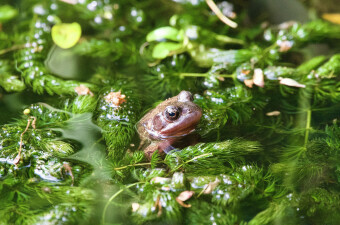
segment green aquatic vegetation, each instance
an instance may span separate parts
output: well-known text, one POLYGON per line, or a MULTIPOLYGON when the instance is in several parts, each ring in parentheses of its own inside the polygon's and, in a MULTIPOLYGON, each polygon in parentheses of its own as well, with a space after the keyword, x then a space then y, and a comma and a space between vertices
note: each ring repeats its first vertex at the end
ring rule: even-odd
POLYGON ((182 55, 177 55, 165 60, 164 63, 155 66, 148 69, 148 73, 143 77, 143 81, 145 85, 150 86, 150 98, 154 97, 152 93, 157 93, 157 96, 166 97, 170 95, 176 95, 182 90, 188 90, 194 92, 197 90, 194 79, 190 78, 186 72, 192 72, 198 69, 195 69, 193 63, 189 61, 187 56, 182 55))
POLYGON ((101 95, 97 105, 96 114, 97 122, 98 126, 102 128, 103 136, 107 144, 108 150, 111 157, 115 159, 119 159, 123 157, 127 149, 133 144, 133 140, 136 134, 135 125, 138 121, 138 117, 137 116, 140 111, 140 101, 133 90, 133 87, 129 87, 126 81, 121 82, 117 81, 115 85, 108 88, 104 88, 101 95), (115 93, 124 94, 123 103, 115 103, 110 99, 110 95, 115 93))
POLYGON ((334 39, 336 40, 340 38, 339 31, 339 26, 326 21, 320 20, 316 20, 305 24, 293 23, 289 23, 283 24, 276 30, 277 36, 273 35, 273 30, 270 29, 266 31, 265 36, 266 40, 271 41, 276 41, 277 45, 285 41, 290 42, 289 48, 304 45, 308 43, 315 42, 323 42, 328 39, 334 39))
POLYGON ((7 92, 18 92, 23 91, 26 87, 23 81, 19 79, 19 77, 15 75, 14 76, 13 65, 8 61, 2 60, 0 63, 1 68, 0 71, 1 76, 0 79, 0 86, 4 88, 7 92))
POLYGON ((81 221, 85 221, 91 217, 91 202, 95 195, 91 190, 79 187, 71 187, 45 182, 40 182, 34 179, 24 180, 10 176, 0 182, 0 196, 1 200, 0 213, 1 217, 0 222, 5 224, 12 223, 28 224, 51 223, 58 223, 62 221, 68 221, 72 223, 81 221))
POLYGON ((339 74, 340 70, 339 64, 340 60, 340 55, 338 54, 336 54, 331 57, 328 62, 323 65, 316 70, 316 75, 322 78, 330 78, 339 74))
MULTIPOLYGON (((59 18, 49 12, 47 8, 42 5, 37 5, 35 9, 38 13, 34 14, 34 18, 31 22, 30 29, 23 38, 25 42, 21 44, 20 50, 16 52, 14 58, 16 61, 16 66, 26 84, 32 87, 33 91, 41 94, 45 92, 51 95, 56 94, 60 95, 65 94, 69 95, 74 93, 74 88, 82 84, 81 82, 68 80, 66 81, 52 75, 45 66, 44 61, 46 59, 48 51, 52 44, 51 31, 51 26, 59 22, 59 18)), ((89 85, 92 89, 94 87, 89 85)))
POLYGON ((52 27, 51 34, 53 40, 56 45, 60 47, 65 49, 70 48, 77 44, 81 36, 81 27, 78 23, 74 23, 68 24, 63 23, 61 24, 57 24, 52 27))
POLYGON ((216 143, 198 144, 194 146, 186 148, 180 151, 175 152, 172 154, 167 155, 164 161, 169 167, 172 171, 182 170, 186 171, 190 174, 203 174, 201 175, 210 174, 219 174, 224 173, 232 168, 232 167, 242 165, 244 160, 244 156, 250 155, 256 153, 258 153, 261 149, 258 143, 242 140, 235 139, 231 141, 227 141, 216 143))
POLYGON ((254 112, 253 109, 255 107, 261 109, 266 104, 263 98, 253 98, 251 91, 247 89, 240 85, 221 90, 210 90, 206 92, 203 96, 196 96, 195 102, 203 109, 204 113, 203 117, 199 126, 199 128, 203 134, 207 134, 211 131, 218 129, 222 129, 226 124, 228 120, 235 124, 244 122, 250 119, 254 112))
POLYGON ((4 5, 0 7, 0 22, 3 23, 8 21, 14 18, 18 13, 18 11, 13 7, 9 5, 4 5))
POLYGON ((316 13, 307 23, 287 22, 279 25, 251 16, 252 6, 259 3, 214 1, 222 13, 237 23, 237 28, 226 26, 210 8, 212 1, 99 0, 4 1, 0 7, 0 106, 1 112, 0 139, 0 224, 254 224, 338 224, 340 174, 339 165, 340 130, 339 126, 340 94, 339 25, 316 18, 316 13), (149 161, 145 156, 139 140, 136 125, 140 118, 159 102, 176 95, 183 90, 192 92, 195 103, 202 108, 203 115, 195 132, 200 138, 195 145, 173 150, 165 155, 155 152, 149 161), (313 45, 322 46, 323 52, 317 51, 313 45))

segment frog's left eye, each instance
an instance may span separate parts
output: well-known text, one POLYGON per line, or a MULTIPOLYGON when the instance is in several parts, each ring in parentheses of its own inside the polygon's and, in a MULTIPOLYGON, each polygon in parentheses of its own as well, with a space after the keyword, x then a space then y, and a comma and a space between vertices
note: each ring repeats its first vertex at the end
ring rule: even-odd
POLYGON ((178 118, 180 113, 179 108, 178 108, 174 106, 169 106, 167 107, 166 108, 164 112, 165 116, 165 117, 168 122, 171 122, 177 119, 178 118))

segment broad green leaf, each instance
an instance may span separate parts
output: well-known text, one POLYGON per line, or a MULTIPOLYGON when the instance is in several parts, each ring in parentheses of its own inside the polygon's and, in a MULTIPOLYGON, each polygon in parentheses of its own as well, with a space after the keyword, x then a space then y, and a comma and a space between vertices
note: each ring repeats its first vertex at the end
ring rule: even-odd
POLYGON ((182 41, 184 36, 183 31, 180 31, 175 28, 167 26, 168 27, 163 27, 156 29, 152 31, 147 35, 146 40, 149 42, 159 40, 166 39, 174 41, 182 41))
POLYGON ((81 27, 78 23, 74 22, 75 23, 65 23, 57 24, 52 27, 52 32, 51 32, 54 43, 58 46, 64 49, 67 49, 73 47, 77 43, 81 36, 81 27))
POLYGON ((178 50, 182 48, 182 44, 167 42, 161 42, 156 45, 153 50, 152 57, 156 59, 163 59, 167 57, 171 51, 175 51, 178 50))
POLYGON ((18 11, 16 9, 9 5, 4 5, 0 7, 0 23, 3 22, 5 22, 14 18, 18 13, 18 11))

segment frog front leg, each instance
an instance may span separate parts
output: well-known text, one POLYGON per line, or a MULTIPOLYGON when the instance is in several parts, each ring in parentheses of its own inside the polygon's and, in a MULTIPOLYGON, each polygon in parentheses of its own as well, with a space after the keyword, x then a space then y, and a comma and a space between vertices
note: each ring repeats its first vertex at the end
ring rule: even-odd
POLYGON ((145 147, 144 153, 147 159, 150 160, 151 160, 152 154, 156 151, 158 151, 161 156, 163 156, 172 150, 176 148, 172 146, 174 142, 174 140, 170 139, 167 140, 165 140, 158 142, 157 142, 150 144, 146 149, 145 147))

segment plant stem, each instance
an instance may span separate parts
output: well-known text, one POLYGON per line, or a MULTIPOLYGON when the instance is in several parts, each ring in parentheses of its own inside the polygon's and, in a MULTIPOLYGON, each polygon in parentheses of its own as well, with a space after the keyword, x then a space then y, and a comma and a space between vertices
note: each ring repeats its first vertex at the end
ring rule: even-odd
POLYGON ((216 40, 226 43, 231 44, 237 44, 244 45, 244 41, 239 39, 233 38, 227 37, 229 36, 221 35, 216 35, 216 40))
POLYGON ((19 50, 20 49, 25 48, 25 45, 14 45, 6 49, 1 49, 0 51, 0 55, 6 54, 7 53, 11 51, 19 50))
POLYGON ((309 136, 309 132, 311 123, 311 112, 310 108, 307 112, 307 116, 306 127, 305 137, 304 144, 304 148, 306 148, 309 136))
POLYGON ((201 155, 200 155, 193 158, 185 162, 174 169, 171 171, 175 171, 182 167, 184 165, 191 162, 196 160, 202 158, 213 156, 213 154, 211 153, 206 153, 201 155))
POLYGON ((233 28, 235 28, 237 27, 237 23, 236 23, 225 16, 217 6, 214 2, 213 0, 206 0, 206 2, 210 8, 222 22, 229 26, 233 28))
POLYGON ((23 136, 27 131, 32 121, 32 126, 35 130, 36 126, 35 128, 36 121, 36 117, 30 117, 27 122, 27 124, 25 130, 21 133, 20 137, 20 141, 18 154, 14 160, 13 163, 14 165, 18 165, 21 159, 21 155, 23 142, 23 136), (33 121, 30 120, 33 119, 33 121))
MULTIPOLYGON (((180 73, 176 74, 179 75, 181 77, 207 77, 211 74, 207 73, 180 73)), ((221 77, 228 78, 232 78, 235 76, 232 74, 219 74, 216 76, 221 77)))
POLYGON ((151 165, 151 163, 139 163, 135 164, 132 164, 121 167, 114 168, 114 170, 119 170, 124 169, 128 167, 141 166, 147 165, 151 165))
POLYGON ((142 183, 145 183, 143 182, 139 182, 135 183, 128 185, 124 188, 121 189, 113 195, 112 195, 104 207, 104 210, 103 211, 101 224, 105 224, 105 218, 106 212, 108 207, 111 202, 112 201, 121 193, 126 189, 142 183))

